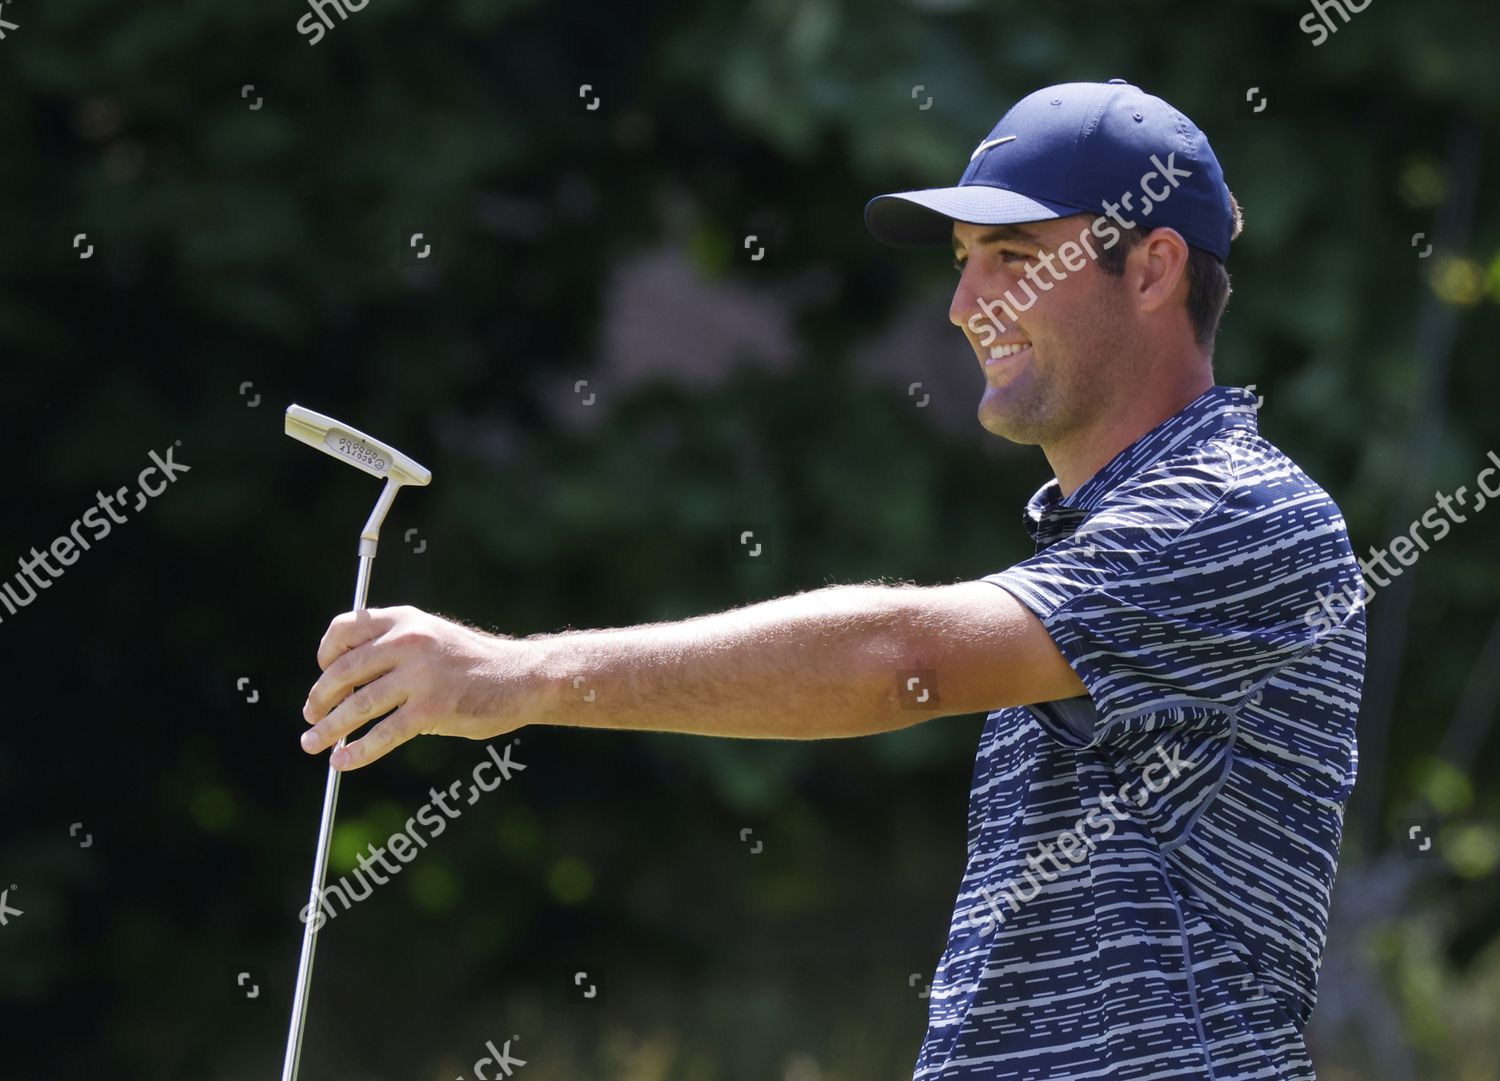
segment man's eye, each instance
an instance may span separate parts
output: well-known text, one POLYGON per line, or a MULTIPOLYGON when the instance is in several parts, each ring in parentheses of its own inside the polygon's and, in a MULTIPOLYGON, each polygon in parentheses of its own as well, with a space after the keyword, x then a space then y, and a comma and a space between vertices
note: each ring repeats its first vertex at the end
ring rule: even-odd
MULTIPOLYGON (((1033 258, 1035 253, 1003 249, 998 251, 998 257, 1003 264, 1015 261, 1026 262, 1033 258)), ((955 270, 962 273, 968 260, 964 258, 955 258, 952 265, 955 270)))

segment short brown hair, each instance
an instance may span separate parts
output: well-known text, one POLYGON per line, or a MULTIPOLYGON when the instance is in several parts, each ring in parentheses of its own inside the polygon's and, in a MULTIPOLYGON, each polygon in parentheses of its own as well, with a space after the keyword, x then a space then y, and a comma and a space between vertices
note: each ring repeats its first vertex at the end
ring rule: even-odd
MULTIPOLYGON (((1229 274, 1223 263, 1214 254, 1191 245, 1187 269, 1189 284, 1187 308, 1196 343, 1201 347, 1211 347, 1232 290, 1229 274)), ((1129 230, 1120 230, 1123 240, 1113 246, 1101 248, 1097 263, 1105 272, 1115 276, 1123 275, 1125 256, 1152 231, 1138 226, 1129 230)), ((1233 221, 1231 240, 1238 237, 1243 229, 1243 217, 1240 206, 1231 191, 1229 198, 1233 221)))

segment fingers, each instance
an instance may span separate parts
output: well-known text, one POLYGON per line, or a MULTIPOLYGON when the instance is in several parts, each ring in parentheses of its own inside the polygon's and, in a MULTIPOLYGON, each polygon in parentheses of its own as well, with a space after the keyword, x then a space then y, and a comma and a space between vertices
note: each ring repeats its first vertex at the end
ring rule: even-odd
POLYGON ((329 665, 310 690, 302 712, 305 720, 310 724, 318 723, 332 710, 347 699, 354 689, 370 683, 395 668, 399 659, 398 651, 387 644, 376 642, 362 645, 340 656, 329 665))
POLYGON ((369 721, 396 709, 407 701, 408 693, 392 674, 383 676, 359 687, 342 700, 328 715, 319 721, 301 737, 301 744, 306 753, 315 754, 332 745, 369 721))
POLYGON ((330 758, 331 767, 342 770, 357 769, 381 757, 421 731, 409 702, 414 675, 423 669, 419 658, 409 667, 412 635, 388 634, 395 626, 419 613, 407 606, 344 613, 334 618, 318 647, 317 660, 323 673, 309 692, 302 714, 311 727, 300 740, 308 754, 320 753, 381 715, 391 714, 359 739, 337 750, 330 758))
POLYGON ((330 765, 343 772, 360 768, 380 758, 420 733, 418 725, 408 715, 408 710, 402 708, 375 726, 361 738, 346 745, 331 757, 330 765))
POLYGON ((401 610, 393 609, 368 609, 360 611, 343 613, 332 620, 320 643, 317 653, 319 668, 325 670, 343 654, 380 636, 395 623, 401 610))

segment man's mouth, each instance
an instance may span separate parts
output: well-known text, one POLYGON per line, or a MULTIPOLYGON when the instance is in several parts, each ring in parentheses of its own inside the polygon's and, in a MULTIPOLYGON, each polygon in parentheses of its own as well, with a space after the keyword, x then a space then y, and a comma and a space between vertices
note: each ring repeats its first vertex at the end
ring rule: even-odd
POLYGON ((986 368, 999 365, 1008 359, 1021 357, 1029 353, 1032 347, 1030 341, 1022 341, 1013 343, 997 344, 991 347, 989 358, 982 361, 986 368))

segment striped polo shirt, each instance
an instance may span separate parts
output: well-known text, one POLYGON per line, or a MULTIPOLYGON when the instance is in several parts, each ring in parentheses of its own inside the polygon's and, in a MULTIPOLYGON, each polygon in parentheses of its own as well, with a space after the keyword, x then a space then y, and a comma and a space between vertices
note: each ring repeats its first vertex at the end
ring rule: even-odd
POLYGON ((1013 594, 1039 618, 1088 691, 1078 698, 994 712, 986 720, 975 759, 967 824, 967 860, 944 951, 930 990, 929 1025, 915 1068, 914 1081, 1137 1081, 1299 1081, 1315 1077, 1302 1035, 1313 1005, 1345 808, 1358 769, 1355 730, 1365 659, 1365 617, 1360 606, 1330 621, 1319 596, 1356 587, 1360 573, 1339 509, 1325 492, 1257 431, 1255 396, 1246 389, 1215 386, 1121 452, 1067 498, 1053 479, 1029 500, 1024 520, 1037 548, 1033 557, 983 579, 1013 594))

